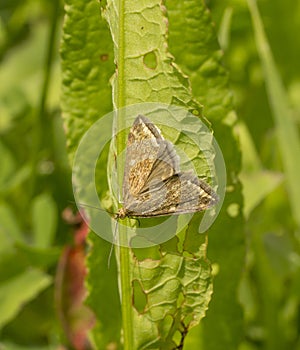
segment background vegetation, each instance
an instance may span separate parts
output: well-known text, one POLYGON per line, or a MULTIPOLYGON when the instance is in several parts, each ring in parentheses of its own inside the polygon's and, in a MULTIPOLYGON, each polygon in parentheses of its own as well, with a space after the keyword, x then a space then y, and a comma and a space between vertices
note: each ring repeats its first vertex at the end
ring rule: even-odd
MULTIPOLYGON (((234 231, 230 224, 217 226, 209 239, 208 256, 213 265, 215 274, 214 293, 207 316, 199 327, 193 328, 186 340, 186 348, 221 349, 300 349, 300 255, 299 168, 300 74, 298 62, 300 48, 296 37, 300 30, 300 3, 295 1, 261 0, 258 5, 266 34, 265 38, 253 1, 233 0, 214 0, 205 2, 212 14, 207 20, 207 32, 212 19, 224 53, 223 64, 228 69, 230 87, 233 92, 236 114, 230 113, 226 121, 239 140, 242 155, 241 178, 243 186, 245 227, 241 219, 234 231)), ((59 54, 64 10, 60 1, 33 0, 21 1, 1 1, 0 8, 0 55, 1 59, 0 78, 0 155, 1 159, 0 184, 0 349, 58 349, 62 347, 81 349, 87 348, 85 330, 95 323, 95 318, 82 302, 84 295, 83 286, 87 228, 80 218, 72 209, 71 175, 61 114, 61 77, 64 73, 64 96, 70 92, 66 90, 66 61, 73 59, 65 36, 62 51, 63 68, 61 73, 59 54)), ((110 270, 106 269, 109 245, 92 236, 89 243, 95 248, 89 258, 91 271, 88 278, 90 291, 89 306, 104 299, 104 306, 95 311, 98 321, 94 335, 94 344, 106 343, 117 334, 121 324, 115 263, 110 270)), ((204 85, 191 78, 194 95, 204 104, 204 113, 213 122, 217 138, 231 163, 226 165, 229 170, 239 168, 239 149, 234 147, 227 130, 218 124, 213 107, 226 108, 217 101, 210 101, 201 89, 204 85)), ((77 122, 75 132, 80 133, 99 114, 111 108, 111 92, 108 83, 101 93, 101 101, 89 90, 89 100, 73 99, 79 110, 98 103, 100 108, 86 117, 88 121, 77 122)), ((98 21, 96 31, 90 29, 76 34, 75 27, 65 27, 64 34, 79 37, 85 36, 86 44, 92 43, 100 49, 94 55, 87 51, 91 63, 97 65, 103 44, 106 51, 113 50, 109 36, 99 39, 97 29, 106 23, 98 21)), ((181 68, 193 70, 181 55, 180 35, 176 38, 170 34, 170 49, 181 68)), ((80 24, 83 17, 91 23, 98 15, 98 4, 95 0, 89 8, 84 7, 76 12, 76 23, 80 24)), ((171 30, 176 31, 176 22, 184 36, 185 20, 167 0, 171 30)), ((113 72, 112 57, 100 56, 101 76, 93 77, 107 82, 113 72)), ((214 87, 205 86, 206 90, 222 91, 222 82, 213 78, 214 87)), ((205 48, 210 55, 216 48, 208 48, 209 38, 205 48)), ((67 5, 74 3, 80 9, 81 1, 68 1, 67 5)), ((72 139, 68 138, 69 150, 73 150, 72 139)), ((86 88, 94 83, 87 77, 86 88)), ((62 108, 66 113, 66 97, 62 108)))

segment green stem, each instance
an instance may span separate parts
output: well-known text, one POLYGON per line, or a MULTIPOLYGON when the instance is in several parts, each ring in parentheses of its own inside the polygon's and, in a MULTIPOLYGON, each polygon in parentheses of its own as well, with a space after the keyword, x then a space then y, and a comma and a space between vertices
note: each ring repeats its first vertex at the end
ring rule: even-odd
MULTIPOLYGON (((121 246, 119 251, 120 263, 119 270, 121 282, 121 294, 122 316, 123 329, 124 345, 124 350, 133 350, 133 329, 132 306, 132 292, 130 274, 130 265, 131 261, 130 256, 130 252, 129 248, 121 246)), ((121 234, 125 232, 120 232, 121 234)))
MULTIPOLYGON (((133 328, 132 305, 132 295, 130 267, 131 260, 130 253, 130 249, 125 246, 122 246, 122 239, 127 238, 126 226, 120 225, 118 230, 120 247, 118 250, 119 254, 119 272, 121 291, 121 299, 123 330, 124 350, 130 350, 134 348, 133 341, 133 328)), ((116 100, 117 108, 121 108, 126 106, 126 94, 125 69, 124 65, 125 59, 125 42, 124 19, 124 14, 125 0, 119 0, 119 27, 118 29, 119 33, 118 49, 117 96, 116 100)), ((118 111, 117 115, 118 127, 119 132, 117 136, 117 154, 120 155, 126 141, 124 132, 123 132, 125 124, 125 115, 122 111, 118 111)), ((123 179, 123 166, 118 166, 118 183, 122 185, 123 179)))

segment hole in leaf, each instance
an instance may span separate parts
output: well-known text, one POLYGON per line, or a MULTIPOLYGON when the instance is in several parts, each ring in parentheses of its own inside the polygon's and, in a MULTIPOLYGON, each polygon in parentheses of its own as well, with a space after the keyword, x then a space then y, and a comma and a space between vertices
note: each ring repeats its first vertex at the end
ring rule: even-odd
POLYGON ((240 205, 237 203, 233 203, 231 204, 227 207, 227 211, 228 215, 234 218, 234 217, 238 216, 240 209, 240 205))
POLYGON ((144 310, 146 306, 147 302, 147 299, 145 294, 139 281, 138 280, 134 280, 132 284, 133 288, 133 305, 137 311, 141 314, 144 310))
POLYGON ((104 62, 108 60, 109 56, 108 54, 103 54, 100 56, 100 60, 104 62))
POLYGON ((144 57, 143 61, 146 66, 150 69, 154 69, 153 70, 157 67, 157 57, 155 52, 153 51, 150 52, 144 55, 144 57))

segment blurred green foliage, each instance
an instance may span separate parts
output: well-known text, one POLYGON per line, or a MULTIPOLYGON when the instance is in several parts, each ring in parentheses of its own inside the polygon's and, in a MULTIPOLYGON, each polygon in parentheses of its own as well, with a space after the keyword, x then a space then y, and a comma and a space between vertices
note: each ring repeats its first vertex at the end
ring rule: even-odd
MULTIPOLYGON (((1 1, 0 8, 0 157, 1 161, 0 186, 0 349, 58 349, 60 344, 68 344, 63 333, 55 296, 56 267, 65 246, 71 242, 73 229, 62 217, 65 208, 69 206, 68 200, 72 199, 71 174, 68 163, 59 105, 60 92, 59 39, 63 16, 63 6, 58 1, 40 0, 14 1, 1 1)), ((229 70, 231 87, 234 93, 238 122, 235 130, 240 140, 243 162, 241 178, 244 185, 247 249, 244 273, 242 278, 238 297, 244 309, 245 335, 236 334, 243 339, 238 350, 267 349, 300 349, 300 236, 299 219, 292 215, 290 196, 288 195, 283 155, 277 136, 278 132, 266 82, 266 77, 254 37, 253 25, 247 2, 243 0, 207 0, 224 52, 224 64, 229 70)), ((276 73, 283 82, 285 96, 289 102, 288 112, 297 131, 300 123, 300 73, 299 67, 300 47, 297 36, 300 31, 300 3, 293 0, 281 1, 259 0, 258 4, 265 30, 276 64, 276 73)))
POLYGON ((0 349, 49 348, 48 344, 59 344, 60 327, 53 298, 54 290, 55 269, 63 246, 72 239, 70 226, 62 219, 62 212, 72 197, 71 186, 71 175, 66 155, 65 140, 59 108, 60 83, 59 54, 59 32, 62 20, 62 6, 56 1, 2 1, 0 7, 0 57, 1 61, 0 76, 0 157, 1 161, 0 182, 0 235, 1 239, 0 252, 0 329, 0 349))

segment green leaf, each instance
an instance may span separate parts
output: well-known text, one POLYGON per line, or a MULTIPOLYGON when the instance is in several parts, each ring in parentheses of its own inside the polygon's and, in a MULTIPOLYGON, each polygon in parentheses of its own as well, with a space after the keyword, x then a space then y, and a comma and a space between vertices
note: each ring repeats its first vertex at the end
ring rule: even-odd
POLYGON ((120 300, 118 290, 117 271, 115 261, 113 258, 108 270, 108 259, 111 247, 111 244, 102 239, 94 233, 90 233, 88 240, 91 250, 88 256, 87 263, 89 271, 87 279, 88 293, 87 304, 92 308, 97 319, 96 325, 92 332, 93 342, 96 348, 105 348, 109 344, 117 346, 120 342, 121 317, 120 300))
POLYGON ((5 186, 4 185, 6 184, 7 178, 11 176, 16 166, 15 161, 12 154, 6 146, 1 142, 0 143, 0 155, 2 162, 2 170, 0 174, 0 188, 5 186))
MULTIPOLYGON (((105 12, 111 31, 115 46, 115 57, 118 69, 112 82, 114 95, 113 99, 115 108, 122 107, 143 102, 156 102, 180 106, 193 111, 196 115, 201 115, 201 106, 193 99, 188 78, 177 68, 171 55, 166 49, 167 45, 167 20, 160 1, 147 0, 142 2, 118 1, 107 1, 105 12)), ((149 349, 155 347, 169 349, 183 341, 188 330, 197 323, 203 315, 210 299, 210 283, 206 284, 204 290, 197 294, 198 298, 194 303, 202 305, 201 317, 197 317, 198 310, 189 309, 189 317, 198 321, 184 323, 186 314, 180 315, 176 307, 169 308, 169 317, 175 321, 173 327, 164 325, 164 316, 156 318, 150 317, 147 313, 144 317, 140 312, 137 316, 132 308, 131 301, 133 297, 132 284, 136 277, 131 270, 133 264, 138 264, 139 276, 138 282, 142 284, 149 276, 154 275, 158 264, 156 261, 150 262, 148 268, 142 268, 143 263, 135 262, 128 248, 121 246, 118 252, 120 274, 124 343, 124 349, 149 349)), ((182 255, 182 265, 189 266, 188 258, 183 257, 184 252, 168 250, 165 257, 160 259, 162 265, 165 258, 175 268, 168 270, 169 278, 173 275, 174 283, 180 283, 176 275, 178 263, 178 254, 182 255)), ((173 303, 175 304, 181 300, 182 295, 179 287, 173 295, 168 284, 163 295, 166 299, 169 291, 173 303)), ((125 144, 125 134, 117 135, 116 144, 117 154, 121 153, 125 144)), ((201 247, 195 243, 195 259, 199 259, 199 265, 205 271, 207 267, 201 257, 201 247)), ((153 289, 165 283, 165 277, 163 273, 158 280, 153 280, 150 284, 153 289)), ((118 115, 118 126, 121 130, 125 125, 124 115, 121 110, 118 115)), ((145 308, 151 310, 156 306, 157 300, 148 298, 145 308)), ((126 226, 119 226, 118 237, 126 237, 126 226)), ((118 175, 119 183, 122 183, 123 172, 122 167, 118 167, 118 175)), ((145 258, 151 259, 151 249, 143 253, 145 258)), ((180 271, 183 275, 188 274, 188 269, 180 271)), ((187 296, 183 294, 183 298, 186 303, 187 296)), ((178 143, 182 142, 179 136, 178 143)))
POLYGON ((283 175, 277 172, 268 171, 263 169, 253 141, 247 127, 241 121, 234 130, 238 131, 241 147, 244 151, 244 154, 242 164, 242 171, 240 177, 243 184, 244 204, 244 213, 246 218, 248 218, 253 209, 269 194, 278 186, 280 185, 283 179, 283 175))
POLYGON ((1 328, 16 316, 19 311, 20 311, 24 304, 35 298, 38 294, 48 286, 49 286, 52 280, 50 276, 36 269, 30 269, 6 281, 1 283, 0 290, 0 328, 1 328))
POLYGON ((61 249, 57 247, 52 247, 42 248, 28 245, 20 243, 16 243, 16 249, 18 254, 18 258, 23 260, 31 266, 41 268, 47 268, 54 265, 57 261, 61 253, 61 249))
POLYGON ((1 342, 0 345, 0 350, 57 350, 57 346, 56 345, 50 346, 31 346, 33 345, 27 346, 21 346, 17 344, 15 344, 11 342, 1 342))
MULTIPOLYGON (((71 163, 81 138, 93 122, 112 110, 112 99, 109 81, 114 71, 113 43, 105 20, 101 18, 98 0, 79 0, 75 1, 67 0, 65 4, 65 17, 61 52, 62 64, 63 86, 62 107, 67 139, 69 158, 71 163)), ((90 233, 89 245, 90 251, 87 263, 88 270, 87 285, 89 294, 86 302, 93 310, 97 318, 97 322, 92 332, 92 340, 96 347, 103 349, 111 343, 119 343, 121 318, 118 292, 116 268, 107 269, 107 264, 110 245, 94 234, 90 233)), ((99 175, 100 180, 98 184, 101 191, 105 192, 106 184, 106 167, 100 166, 99 175)), ((103 158, 103 165, 107 160, 107 152, 103 158)))
POLYGON ((16 162, 11 152, 4 144, 0 142, 0 157, 2 161, 2 170, 0 176, 0 193, 6 193, 20 184, 29 177, 30 173, 30 166, 26 165, 17 169, 16 162))
POLYGON ((57 222, 57 210, 55 202, 49 194, 45 193, 34 198, 32 205, 32 217, 33 231, 34 237, 33 244, 37 247, 41 248, 45 248, 49 247, 52 243, 55 235, 57 222))
POLYGON ((135 327, 133 349, 175 349, 184 343, 187 332, 201 320, 205 315, 212 291, 211 274, 210 264, 206 257, 206 235, 200 235, 197 231, 199 224, 199 218, 193 218, 183 235, 183 251, 179 249, 178 239, 176 238, 162 245, 162 257, 158 260, 151 259, 137 260, 132 268, 132 278, 134 298, 133 319, 135 327))
POLYGON ((2 203, 4 204, 0 204, 0 234, 1 238, 0 253, 1 251, 5 252, 9 246, 11 246, 17 241, 23 242, 24 238, 21 229, 18 224, 18 221, 9 205, 2 203))
MULTIPOLYGON (((190 328, 196 325, 204 315, 210 300, 211 290, 210 266, 206 258, 206 235, 195 235, 195 226, 191 225, 181 232, 180 244, 176 238, 161 247, 163 255, 156 250, 157 261, 153 259, 153 249, 144 249, 143 253, 133 252, 122 246, 118 251, 122 308, 124 349, 161 347, 170 348, 181 344, 190 328), (159 304, 163 297, 171 302, 168 315, 164 315, 159 304), (144 295, 149 292, 149 285, 155 292, 145 301, 144 295), (157 277, 152 282, 147 280, 147 275, 157 277), (135 296, 136 311, 132 306, 132 301, 135 296), (144 316, 141 310, 143 306, 147 311, 144 316), (144 256, 140 259, 136 259, 139 254, 144 256), (174 291, 169 285, 177 286, 174 291), (189 278, 196 282, 191 284, 189 278), (156 312, 153 318, 152 309, 156 312)), ((141 102, 155 102, 178 105, 201 116, 201 105, 193 99, 189 80, 176 65, 172 56, 167 50, 167 22, 165 13, 160 1, 148 1, 139 2, 108 1, 102 6, 110 28, 114 44, 117 72, 112 79, 114 107, 118 108, 141 102)), ((97 15, 95 2, 76 1, 72 3, 67 2, 62 49, 63 69, 63 109, 67 133, 70 159, 72 159, 81 136, 96 118, 111 107, 105 98, 110 92, 107 87, 111 65, 103 66, 99 59, 104 49, 110 60, 112 51, 107 30, 104 24, 97 15), (98 75, 99 67, 103 67, 102 73, 98 75)), ((108 250, 98 237, 92 235, 90 241, 92 250, 88 260, 89 273, 88 282, 89 294, 88 303, 97 315, 98 322, 93 333, 95 347, 103 348, 110 343, 118 344, 120 340, 120 317, 112 282, 104 279, 107 274, 104 258, 108 250), (109 314, 116 322, 107 323, 106 295, 113 295, 113 306, 109 314)), ((125 146, 125 133, 117 137, 117 155, 125 146)), ((178 143, 182 143, 185 149, 195 152, 182 135, 178 134, 178 143)), ((117 127, 121 128, 125 123, 120 112, 117 127)), ((99 183, 104 186, 106 174, 102 173, 99 183)), ((117 177, 122 178, 123 174, 120 170, 117 177)), ((215 105, 220 104, 220 100, 214 100, 215 105)), ((122 237, 123 225, 119 233, 122 237)), ((198 158, 197 152, 193 157, 198 158)))
POLYGON ((67 136, 67 141, 69 153, 69 158, 72 162, 74 154, 81 138, 90 125, 112 109, 112 104, 111 89, 109 85, 109 80, 114 72, 112 44, 108 28, 103 18, 101 20, 99 4, 97 0, 79 0, 75 1, 67 0, 65 4, 66 15, 63 30, 63 36, 61 49, 62 65, 62 107, 64 120, 67 136))
POLYGON ((195 330, 192 336, 186 340, 186 348, 195 348, 209 350, 214 350, 219 348, 236 349, 242 339, 243 327, 242 311, 237 298, 239 284, 244 262, 245 248, 243 219, 242 214, 242 204, 241 186, 237 178, 241 165, 239 146, 233 134, 233 128, 236 118, 233 108, 232 96, 228 87, 228 75, 222 63, 222 53, 218 44, 214 27, 209 13, 203 2, 193 0, 181 2, 166 1, 169 17, 169 27, 170 49, 182 71, 190 77, 193 94, 204 107, 203 112, 212 124, 216 137, 225 159, 227 174, 227 193, 220 213, 209 233, 209 252, 208 256, 213 262, 216 268, 213 298, 206 316, 198 330, 198 337, 195 330))
MULTIPOLYGON (((37 25, 27 40, 25 45, 21 45, 10 52, 8 56, 1 66, 0 73, 0 80, 6 83, 0 85, 0 94, 4 97, 8 98, 12 95, 14 97, 18 94, 24 95, 35 107, 38 102, 39 95, 37 92, 41 86, 41 80, 43 63, 45 52, 45 44, 47 36, 47 32, 48 28, 46 22, 41 21, 37 25), (31 63, 24 65, 24 62, 31 63)), ((14 104, 8 105, 9 111, 12 115, 16 107, 17 102, 17 108, 21 108, 20 103, 24 104, 23 99, 14 99, 14 104)))
POLYGON ((177 68, 171 55, 166 49, 167 37, 167 21, 160 2, 158 1, 148 0, 141 2, 131 2, 113 1, 109 0, 105 9, 106 17, 110 26, 115 45, 116 60, 118 67, 118 73, 113 78, 114 104, 117 108, 143 102, 156 102, 179 105, 192 108, 200 107, 192 98, 189 83, 187 77, 182 74, 177 68))
POLYGON ((282 182, 283 178, 282 174, 274 172, 261 170, 261 171, 255 173, 249 174, 241 174, 240 178, 243 184, 243 192, 245 200, 244 212, 246 217, 248 218, 253 209, 257 207, 260 202, 269 194, 275 190, 282 182))
POLYGON ((299 161, 300 147, 300 140, 297 126, 293 119, 286 93, 280 75, 278 71, 267 39, 256 3, 254 0, 247 0, 253 23, 256 44, 262 65, 263 72, 266 82, 266 87, 270 105, 276 125, 279 145, 281 151, 282 161, 286 176, 286 183, 294 219, 300 228, 300 185, 299 181, 300 165, 299 161))
POLYGON ((226 51, 230 43, 230 33, 232 16, 233 10, 231 7, 227 7, 224 12, 220 25, 220 27, 218 35, 218 39, 222 50, 226 51))

